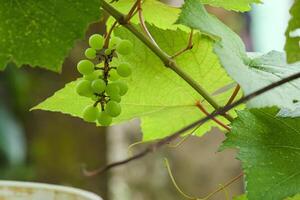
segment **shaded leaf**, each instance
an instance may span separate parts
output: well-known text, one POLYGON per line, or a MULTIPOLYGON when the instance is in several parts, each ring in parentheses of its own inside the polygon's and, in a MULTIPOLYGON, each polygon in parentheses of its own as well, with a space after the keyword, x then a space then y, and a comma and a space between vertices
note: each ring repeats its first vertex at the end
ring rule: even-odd
POLYGON ((238 118, 232 124, 232 129, 224 143, 222 148, 235 148, 239 149, 238 157, 242 162, 243 170, 246 177, 246 182, 247 196, 249 200, 255 200, 259 199, 270 200, 281 200, 289 196, 292 196, 300 192, 300 174, 299 170, 300 164, 300 118, 284 118, 276 116, 278 109, 274 108, 257 109, 247 110, 238 112, 238 118))
POLYGON ((79 0, 69 1, 53 1, 49 0, 37 1, 33 0, 17 1, 0 0, 0 47, 1 51, 0 56, 0 70, 5 68, 7 63, 11 60, 19 66, 26 64, 33 66, 39 66, 53 71, 60 72, 64 59, 68 54, 69 50, 73 47, 75 40, 82 38, 89 23, 99 20, 100 14, 99 6, 101 1, 93 0, 88 2, 79 0))

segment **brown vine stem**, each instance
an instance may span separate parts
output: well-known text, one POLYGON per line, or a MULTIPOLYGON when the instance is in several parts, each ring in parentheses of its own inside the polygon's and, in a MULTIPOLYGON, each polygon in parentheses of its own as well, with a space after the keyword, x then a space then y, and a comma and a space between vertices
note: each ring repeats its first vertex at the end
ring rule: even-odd
POLYGON ((172 54, 171 58, 175 58, 175 57, 179 56, 185 52, 192 49, 193 47, 193 31, 194 33, 193 28, 190 33, 188 42, 187 46, 173 55, 172 54))
MULTIPOLYGON (((147 37, 142 33, 134 26, 129 22, 131 21, 126 21, 124 15, 118 11, 108 3, 104 1, 101 1, 102 5, 101 4, 102 8, 118 21, 118 23, 125 27, 126 28, 132 33, 149 48, 152 52, 156 54, 164 64, 164 65, 172 70, 184 80, 202 96, 207 102, 213 106, 216 110, 221 108, 221 107, 218 103, 202 86, 198 84, 198 82, 193 79, 179 66, 177 64, 173 59, 158 47, 147 37)), ((233 121, 233 117, 226 113, 221 114, 229 121, 233 121)))
MULTIPOLYGON (((197 100, 196 105, 201 111, 202 112, 207 116, 211 115, 210 114, 201 103, 202 102, 198 101, 197 100)), ((221 121, 216 118, 212 118, 213 121, 216 122, 216 123, 224 128, 229 131, 232 129, 221 121)))
POLYGON ((188 131, 204 123, 217 116, 221 115, 242 104, 266 92, 282 85, 289 82, 297 79, 300 78, 300 72, 293 75, 287 77, 279 81, 273 83, 245 96, 231 104, 217 110, 213 113, 199 120, 198 120, 191 124, 158 141, 155 143, 149 145, 146 149, 139 153, 127 159, 117 162, 109 164, 102 168, 100 168, 94 171, 90 171, 84 170, 84 172, 87 176, 91 176, 96 175, 100 173, 102 173, 110 169, 127 163, 141 158, 152 152, 154 152, 161 147, 169 143, 187 131, 188 131))
POLYGON ((118 22, 116 21, 115 21, 109 30, 105 37, 105 39, 104 48, 108 48, 110 39, 113 29, 117 26, 118 22))
POLYGON ((238 94, 240 90, 240 85, 238 84, 235 88, 235 89, 232 94, 227 103, 226 104, 226 105, 230 105, 234 100, 238 94))

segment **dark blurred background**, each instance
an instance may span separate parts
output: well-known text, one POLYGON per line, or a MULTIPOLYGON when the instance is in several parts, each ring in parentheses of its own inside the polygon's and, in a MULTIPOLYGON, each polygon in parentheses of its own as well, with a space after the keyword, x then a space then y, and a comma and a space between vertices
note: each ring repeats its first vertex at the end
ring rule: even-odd
MULTIPOLYGON (((62 73, 58 74, 37 68, 32 68, 25 66, 19 70, 11 62, 4 72, 0 72, 0 179, 44 182, 78 187, 92 191, 109 200, 123 200, 184 199, 176 190, 172 184, 163 161, 164 156, 169 159, 175 179, 186 192, 195 196, 204 196, 237 175, 241 172, 240 162, 234 159, 236 153, 233 149, 217 153, 218 147, 224 139, 224 135, 217 130, 211 132, 200 138, 196 137, 191 137, 183 144, 176 148, 166 147, 162 150, 143 159, 115 169, 108 173, 89 178, 80 173, 82 164, 86 164, 92 169, 112 161, 116 161, 128 157, 128 145, 140 140, 141 135, 137 121, 107 129, 98 128, 79 119, 57 113, 37 111, 29 112, 29 109, 51 95, 78 76, 75 72, 74 67, 83 54, 86 42, 80 40, 65 60, 62 73)), ((269 0, 263 5, 255 6, 252 12, 245 14, 231 12, 209 7, 209 11, 215 14, 243 38, 249 51, 259 51, 266 52, 273 49, 282 50, 284 42, 284 31, 289 17, 288 9, 292 1, 285 1, 269 0)), ((227 189, 232 197, 243 193, 242 179, 227 189)), ((104 30, 101 24, 93 24, 86 35, 104 30)), ((226 199, 223 192, 210 199, 226 199)), ((174 5, 180 5, 181 1, 169 1, 174 5)), ((132 150, 135 152, 144 147, 139 145, 132 150)))

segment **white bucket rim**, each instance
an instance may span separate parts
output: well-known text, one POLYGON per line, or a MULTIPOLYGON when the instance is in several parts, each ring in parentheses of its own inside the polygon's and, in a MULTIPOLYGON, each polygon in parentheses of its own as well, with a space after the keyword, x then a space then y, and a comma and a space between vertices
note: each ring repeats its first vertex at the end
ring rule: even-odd
POLYGON ((103 199, 94 193, 84 190, 68 186, 64 186, 52 184, 42 183, 36 182, 16 181, 6 181, 0 180, 0 187, 17 187, 26 188, 37 189, 54 191, 63 192, 72 194, 77 195, 82 197, 87 198, 91 200, 103 200, 103 199))

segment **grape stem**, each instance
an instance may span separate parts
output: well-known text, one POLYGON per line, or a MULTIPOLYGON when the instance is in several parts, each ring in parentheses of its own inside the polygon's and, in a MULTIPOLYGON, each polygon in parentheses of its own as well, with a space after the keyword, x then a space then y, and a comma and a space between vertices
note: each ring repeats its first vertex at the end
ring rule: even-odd
POLYGON ((147 148, 133 156, 123 160, 109 164, 96 170, 90 171, 83 169, 83 173, 87 176, 93 176, 102 173, 115 167, 123 165, 135 160, 142 158, 150 153, 154 152, 158 149, 174 140, 183 134, 192 129, 218 116, 223 114, 240 105, 262 94, 282 85, 300 78, 300 72, 299 72, 266 86, 248 95, 243 97, 236 101, 231 104, 217 110, 213 113, 205 117, 200 119, 164 138, 154 143, 149 145, 147 148))
POLYGON ((104 48, 108 48, 110 39, 113 29, 117 26, 118 22, 116 21, 115 21, 109 30, 105 37, 105 39, 104 48))
POLYGON ((137 8, 140 24, 141 28, 146 35, 152 42, 153 44, 159 48, 158 44, 156 42, 149 31, 145 23, 144 17, 142 11, 142 5, 141 1, 143 0, 137 0, 138 4, 137 3, 137 8))
POLYGON ((175 58, 175 57, 179 56, 185 52, 192 49, 193 47, 193 31, 194 33, 193 28, 190 33, 188 42, 187 46, 179 51, 173 55, 172 54, 171 58, 175 58))
MULTIPOLYGON (((104 1, 102 1, 102 8, 118 21, 118 23, 126 28, 131 32, 138 38, 154 53, 159 57, 166 67, 170 68, 172 70, 177 74, 183 79, 201 95, 209 104, 213 106, 216 110, 221 108, 221 107, 208 92, 185 72, 176 63, 170 56, 163 51, 157 46, 147 37, 143 34, 137 29, 128 21, 126 20, 126 16, 121 13, 118 11, 108 3, 104 1)), ((226 113, 222 113, 222 114, 227 120, 231 122, 233 121, 233 117, 226 113)))
MULTIPOLYGON (((197 100, 196 105, 202 113, 203 113, 207 116, 211 115, 210 114, 201 103, 202 102, 198 101, 197 100)), ((231 129, 230 127, 225 124, 221 121, 216 118, 212 118, 213 121, 228 131, 232 130, 231 129)))
POLYGON ((234 100, 238 94, 240 90, 240 85, 238 84, 235 88, 235 90, 233 92, 226 105, 230 105, 234 100))

